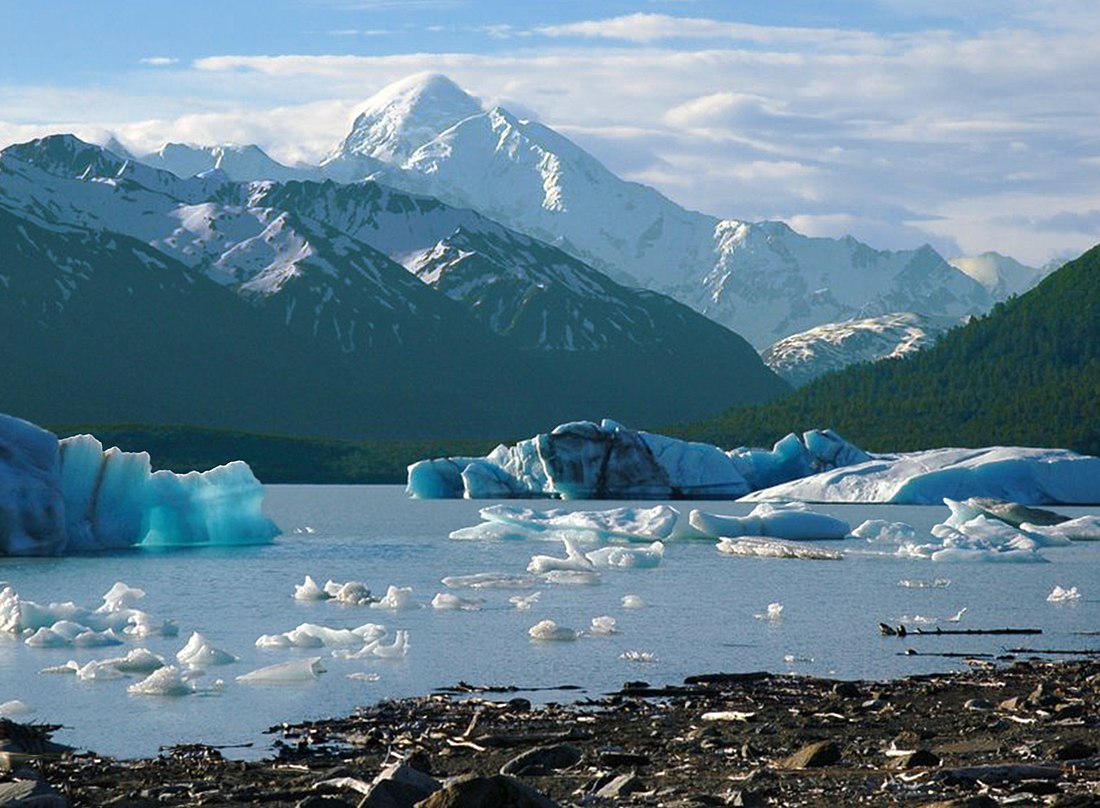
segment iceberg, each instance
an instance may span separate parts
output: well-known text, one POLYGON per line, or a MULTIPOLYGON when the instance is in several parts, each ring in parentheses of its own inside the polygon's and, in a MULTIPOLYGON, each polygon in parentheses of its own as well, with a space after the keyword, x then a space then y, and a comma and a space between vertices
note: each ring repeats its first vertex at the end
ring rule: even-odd
POLYGON ((572 641, 578 639, 579 634, 576 630, 558 625, 555 621, 547 619, 532 626, 528 631, 529 636, 534 640, 551 642, 564 641, 572 641))
POLYGON ((605 419, 598 424, 590 421, 569 422, 510 447, 502 445, 483 458, 461 457, 423 460, 408 466, 407 493, 416 498, 512 498, 549 497, 573 499, 734 499, 750 492, 841 465, 866 461, 870 456, 829 430, 806 432, 802 437, 787 435, 770 450, 741 448, 726 452, 714 446, 626 428, 613 420, 605 419))
POLYGON ((193 668, 231 664, 237 661, 237 657, 213 645, 200 633, 196 631, 191 636, 186 644, 176 655, 178 661, 183 665, 193 668))
POLYGON ((257 684, 298 684, 308 682, 317 678, 326 671, 321 662, 321 657, 310 657, 276 664, 264 667, 236 677, 237 681, 244 683, 257 684))
POLYGON ((815 513, 801 502, 783 504, 761 503, 745 517, 725 516, 694 509, 689 515, 689 521, 692 527, 709 538, 734 538, 742 536, 769 537, 798 541, 811 540, 837 540, 845 538, 851 532, 848 522, 823 514, 815 513))
POLYGON ((55 555, 123 549, 133 547, 223 546, 268 543, 281 531, 261 512, 263 489, 245 462, 235 461, 201 473, 196 471, 183 474, 152 470, 148 453, 106 449, 91 435, 78 435, 60 441, 51 433, 21 419, 0 414, 0 555, 55 555))
POLYGON ((820 560, 840 560, 844 557, 841 552, 823 549, 814 545, 778 539, 745 536, 737 538, 721 538, 715 548, 722 554, 734 556, 820 560))
MULTIPOLYGON (((1024 506, 1049 503, 1084 504, 1100 502, 1100 458, 1081 455, 1068 450, 1020 447, 944 448, 901 454, 869 454, 827 428, 786 435, 769 449, 740 447, 726 451, 710 445, 627 428, 607 418, 600 422, 572 421, 511 446, 501 445, 484 457, 459 457, 423 460, 408 466, 407 494, 415 498, 525 498, 546 497, 564 499, 739 499, 757 501, 936 504, 944 498, 1002 500, 1002 504, 973 501, 999 520, 1048 524, 1049 515, 1033 516, 1024 506)), ((513 528, 479 526, 456 532, 455 538, 525 538, 531 535, 527 524, 513 523, 513 528)))

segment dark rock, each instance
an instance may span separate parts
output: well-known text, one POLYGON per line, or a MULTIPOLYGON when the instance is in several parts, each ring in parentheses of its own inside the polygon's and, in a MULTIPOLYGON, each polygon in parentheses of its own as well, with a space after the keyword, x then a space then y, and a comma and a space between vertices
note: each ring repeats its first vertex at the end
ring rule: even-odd
POLYGON ((617 776, 597 790, 595 794, 598 797, 608 799, 615 799, 644 789, 644 785, 638 777, 628 773, 617 776))
POLYGON ((843 698, 858 698, 861 694, 860 688, 853 682, 846 681, 836 682, 832 689, 834 694, 843 698))
POLYGON ((532 705, 530 700, 522 697, 515 697, 517 698, 510 699, 504 706, 508 711, 515 712, 530 712, 532 705))
POLYGON ((793 754, 776 762, 777 768, 794 769, 813 768, 833 765, 841 759, 841 752, 839 746, 834 741, 821 741, 804 747, 793 754))
POLYGON ((906 770, 917 768, 927 768, 940 766, 941 760, 937 755, 930 751, 922 748, 891 759, 889 767, 893 769, 906 770))
POLYGON ((0 783, 0 806, 7 808, 68 808, 69 804, 66 799, 51 789, 49 785, 37 779, 19 779, 4 783, 0 783))
POLYGON ((989 700, 981 698, 971 698, 965 702, 964 706, 966 709, 978 711, 990 711, 994 709, 994 704, 989 700))
POLYGON ((731 806, 737 806, 741 808, 765 808, 768 804, 762 795, 755 791, 744 789, 741 789, 730 792, 725 799, 725 804, 731 806))
POLYGON ((1079 740, 1074 740, 1059 747, 1054 753, 1054 757, 1059 760, 1076 760, 1088 758, 1095 756, 1098 750, 1096 746, 1087 742, 1079 740))
POLYGON ((624 767, 637 767, 649 765, 652 760, 646 755, 642 754, 630 753, 618 750, 606 750, 599 753, 599 761, 601 765, 613 768, 624 767))
POLYGON ((409 808, 430 796, 441 788, 441 784, 430 776, 401 761, 385 768, 374 780, 369 791, 359 803, 359 808, 409 808))
POLYGON ((947 800, 921 804, 918 808, 998 808, 998 802, 989 796, 983 795, 978 795, 947 800))
POLYGON ((295 808, 354 808, 355 804, 349 802, 343 799, 337 797, 326 795, 311 795, 300 800, 296 803, 295 808))
POLYGON ((503 775, 494 775, 489 777, 469 776, 456 779, 419 804, 416 808, 557 808, 558 804, 514 778, 503 775))
POLYGON ((1085 704, 1079 703, 1063 703, 1057 704, 1054 708, 1055 717, 1059 719, 1070 719, 1083 717, 1086 713, 1085 704))
POLYGON ((1053 802, 1049 803, 1050 808, 1100 808, 1100 795, 1080 794, 1074 795, 1063 795, 1056 798, 1053 802))
POLYGON ((539 776, 569 768, 577 764, 583 757, 582 750, 570 744, 557 744, 550 746, 536 747, 526 751, 505 763, 500 770, 502 775, 525 776, 539 776))

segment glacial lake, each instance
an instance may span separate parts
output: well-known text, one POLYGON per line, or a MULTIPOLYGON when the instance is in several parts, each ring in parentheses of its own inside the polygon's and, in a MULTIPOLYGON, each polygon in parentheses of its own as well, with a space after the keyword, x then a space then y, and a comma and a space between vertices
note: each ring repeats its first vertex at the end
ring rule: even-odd
MULTIPOLYGON (((253 745, 225 751, 231 757, 261 757, 272 751, 266 729, 278 723, 344 715, 382 699, 423 694, 458 683, 544 688, 578 684, 580 691, 546 689, 522 694, 536 701, 567 701, 604 694, 633 679, 666 685, 695 673, 769 670, 856 679, 882 679, 963 668, 963 661, 934 653, 1002 653, 1006 648, 1087 649, 1100 647, 1100 578, 1100 542, 1043 550, 1049 564, 945 563, 852 553, 842 562, 721 556, 710 541, 669 543, 659 567, 604 571, 598 585, 539 585, 540 597, 530 610, 518 610, 508 599, 536 589, 446 589, 442 577, 486 572, 523 573, 532 554, 565 555, 559 541, 450 541, 450 531, 479 523, 478 510, 490 502, 409 500, 398 486, 273 486, 266 488, 265 510, 286 532, 271 545, 245 548, 156 551, 55 559, 0 559, 0 575, 24 600, 71 601, 93 609, 117 580, 147 592, 135 605, 156 619, 177 621, 179 637, 153 637, 112 648, 31 648, 13 636, 0 636, 0 704, 18 698, 34 711, 17 719, 65 725, 54 737, 61 742, 119 757, 153 756, 163 744, 253 745), (139 644, 173 661, 193 630, 241 659, 210 670, 196 681, 207 688, 222 678, 224 689, 180 697, 130 695, 126 687, 142 678, 84 682, 71 675, 39 673, 45 667, 122 655, 139 644), (402 659, 349 660, 330 658, 328 649, 258 649, 258 636, 289 631, 304 622, 349 629, 369 622, 409 633, 409 653, 402 659), (390 584, 413 589, 411 608, 398 611, 292 599, 307 573, 317 581, 361 581, 381 596, 390 584), (235 677, 273 663, 322 654, 326 673, 302 685, 239 684, 235 677), (879 622, 934 628, 1040 628, 1040 636, 881 637, 879 622), (568 642, 535 642, 527 629, 543 619, 584 630, 599 616, 615 617, 616 633, 568 642), (477 612, 432 609, 432 596, 443 591, 485 601, 477 612), (1081 590, 1077 601, 1052 604, 1045 599, 1056 585, 1081 590), (645 608, 624 609, 623 595, 639 595, 645 608), (779 620, 763 619, 771 603, 783 604, 779 620), (960 623, 945 621, 965 607, 960 623)), ((847 520, 853 528, 871 518, 907 522, 923 534, 950 513, 943 507, 820 505, 813 509, 847 520)), ((512 504, 580 510, 651 503, 538 501, 512 504)), ((684 515, 693 507, 733 515, 748 514, 752 504, 674 502, 684 515)), ((864 540, 850 539, 825 546, 847 550, 871 550, 864 540)), ((1097 509, 1058 508, 1070 517, 1097 509)))

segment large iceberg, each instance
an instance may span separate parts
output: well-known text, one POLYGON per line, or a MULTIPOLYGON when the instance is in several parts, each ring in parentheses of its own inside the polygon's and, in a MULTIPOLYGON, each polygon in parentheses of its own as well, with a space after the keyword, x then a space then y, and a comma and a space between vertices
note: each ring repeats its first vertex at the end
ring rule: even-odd
MULTIPOLYGON (((510 447, 502 445, 483 458, 462 457, 425 460, 409 465, 407 492, 415 498, 515 498, 552 497, 564 499, 743 499, 749 501, 776 501, 938 504, 945 498, 985 497, 1032 505, 1045 503, 1086 504, 1100 502, 1100 458, 1080 455, 1068 450, 1019 447, 946 448, 901 454, 868 454, 828 429, 787 435, 770 449, 739 448, 726 451, 713 446, 625 428, 612 420, 569 422, 510 447)), ((493 527, 500 536, 520 537, 514 527, 493 527)))
POLYGON ((267 543, 281 531, 261 512, 262 487, 245 462, 235 461, 207 471, 182 474, 152 470, 148 453, 128 453, 115 448, 104 450, 100 442, 88 434, 59 440, 53 434, 18 418, 0 414, 0 555, 54 555, 119 549, 137 546, 164 547, 267 543))
POLYGON ((587 421, 569 422, 510 447, 501 445, 484 458, 457 457, 419 461, 409 466, 407 491, 415 498, 467 498, 554 497, 565 499, 735 499, 751 492, 828 469, 868 460, 870 456, 829 430, 806 432, 801 438, 791 433, 770 450, 743 448, 726 451, 707 444, 684 441, 649 432, 630 430, 607 418, 598 424, 587 421))

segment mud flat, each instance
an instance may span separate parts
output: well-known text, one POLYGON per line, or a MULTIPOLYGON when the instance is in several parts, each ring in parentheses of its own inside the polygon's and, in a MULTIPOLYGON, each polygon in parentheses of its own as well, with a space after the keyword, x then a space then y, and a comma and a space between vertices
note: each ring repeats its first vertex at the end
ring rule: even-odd
POLYGON ((1100 660, 1054 662, 1032 659, 1001 667, 983 663, 964 671, 879 682, 854 682, 762 673, 716 674, 692 677, 674 686, 632 682, 616 693, 572 703, 534 705, 520 688, 461 685, 431 696, 379 703, 344 718, 274 727, 273 755, 264 761, 238 761, 209 746, 167 748, 155 759, 118 761, 84 753, 13 757, 15 771, 0 774, 0 805, 117 806, 251 805, 339 808, 343 806, 735 805, 818 806, 869 805, 1011 805, 1100 806, 1100 660), (28 790, 37 775, 36 796, 28 790))

